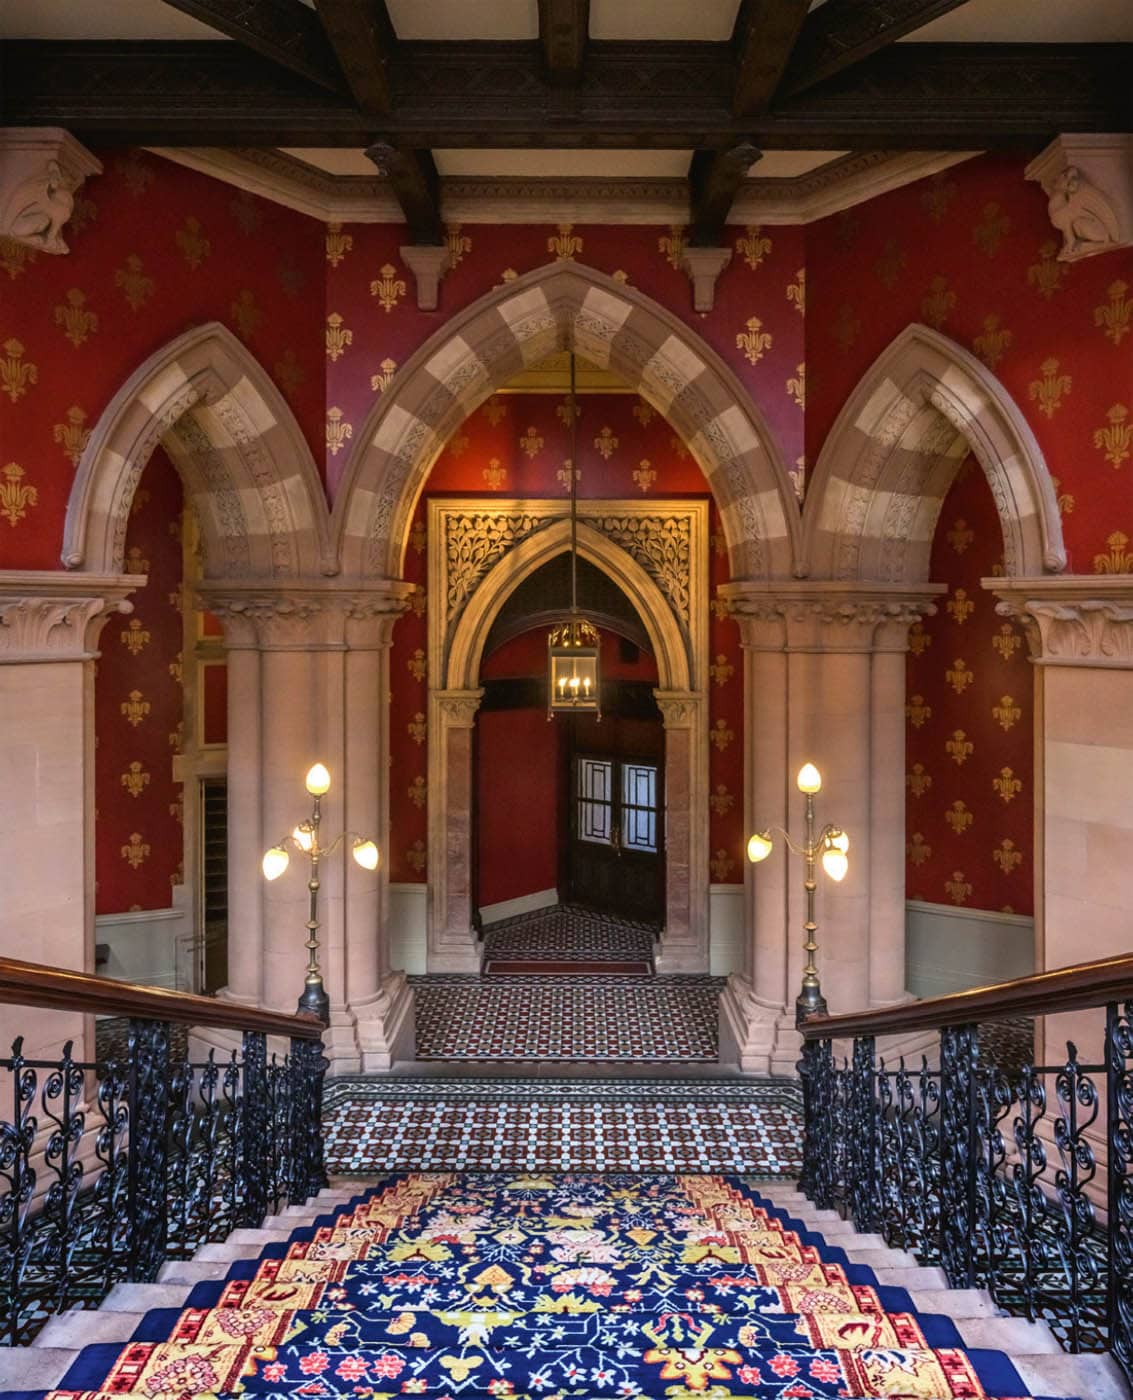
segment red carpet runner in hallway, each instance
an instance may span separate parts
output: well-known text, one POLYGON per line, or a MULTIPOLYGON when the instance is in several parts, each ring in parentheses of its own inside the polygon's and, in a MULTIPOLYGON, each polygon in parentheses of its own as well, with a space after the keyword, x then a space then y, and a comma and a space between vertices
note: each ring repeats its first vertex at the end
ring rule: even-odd
POLYGON ((907 1292, 877 1285, 875 1278, 736 1180, 711 1175, 665 1177, 417 1174, 399 1178, 245 1264, 234 1264, 223 1283, 196 1285, 183 1312, 150 1312, 128 1345, 86 1347, 52 1400, 93 1400, 108 1395, 276 1397, 280 1400, 386 1400, 405 1395, 448 1397, 667 1397, 773 1397, 777 1400, 887 1396, 960 1400, 1025 1396, 1028 1390, 1001 1352, 966 1351, 951 1319, 915 1313, 907 1292))

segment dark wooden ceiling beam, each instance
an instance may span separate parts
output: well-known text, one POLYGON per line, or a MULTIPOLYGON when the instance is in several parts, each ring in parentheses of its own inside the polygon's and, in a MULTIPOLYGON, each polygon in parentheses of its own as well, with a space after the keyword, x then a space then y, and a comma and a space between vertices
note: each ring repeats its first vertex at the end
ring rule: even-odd
POLYGON ((398 42, 384 0, 316 0, 317 14, 356 102, 363 112, 381 115, 388 113, 392 105, 392 92, 389 69, 398 42))
POLYGON ((440 182, 435 162, 429 149, 412 149, 396 147, 386 142, 377 142, 367 147, 365 153, 382 175, 386 176, 405 216, 412 242, 425 245, 444 243, 444 233, 440 210, 440 182))
POLYGON ((166 5, 205 24, 263 57, 328 89, 341 90, 342 79, 337 62, 316 15, 300 0, 163 0, 166 5))
POLYGON ((549 81, 556 86, 577 86, 581 80, 589 33, 590 0, 538 0, 539 28, 544 64, 549 81))
POLYGON ((783 83, 783 94, 800 92, 860 62, 904 36, 964 4, 967 0, 828 0, 808 16, 802 26, 783 83))
POLYGON ((750 167, 760 157, 760 150, 750 143, 740 143, 734 147, 719 151, 696 151, 692 158, 689 171, 690 217, 688 240, 691 246, 716 247, 720 245, 728 215, 750 167))
POLYGON ((737 117, 745 117, 764 111, 770 105, 782 79, 809 8, 809 0, 742 0, 733 35, 733 44, 736 54, 736 79, 732 109, 737 117))
POLYGON ((63 126, 93 144, 296 146, 369 146, 377 135, 402 150, 452 146, 605 147, 728 149, 748 140, 766 149, 902 150, 971 149, 1036 146, 1062 131, 1133 131, 1127 72, 1133 70, 1133 45, 896 45, 753 118, 737 119, 730 108, 734 57, 730 45, 590 45, 582 82, 570 105, 546 79, 530 44, 431 44, 402 41, 392 75, 394 110, 379 123, 361 113, 348 93, 330 93, 234 44, 10 41, 0 47, 0 124, 63 126))

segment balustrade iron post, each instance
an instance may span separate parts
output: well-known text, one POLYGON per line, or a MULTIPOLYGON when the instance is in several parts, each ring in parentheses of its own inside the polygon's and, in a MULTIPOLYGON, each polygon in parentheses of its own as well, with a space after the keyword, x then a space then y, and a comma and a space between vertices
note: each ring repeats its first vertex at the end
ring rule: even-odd
POLYGON ((130 1021, 129 1042, 130 1069, 128 1102, 129 1124, 128 1214, 130 1235, 128 1275, 132 1281, 153 1281, 165 1259, 167 1238, 167 1190, 169 1091, 169 1024, 162 1021, 134 1019, 130 1021))
POLYGON ((878 1158, 879 1107, 875 1092, 875 1041, 873 1037, 860 1037, 854 1040, 852 1068, 850 1117, 851 1147, 850 1162, 851 1176, 849 1195, 850 1208, 856 1228, 864 1233, 876 1230, 880 1216, 878 1158))
POLYGON ((1107 1284, 1106 1306, 1109 1347, 1128 1380, 1133 1381, 1133 1067, 1133 1003, 1126 1002, 1121 1010, 1114 1002, 1106 1006, 1105 1056, 1107 1092, 1108 1177, 1107 1284))
POLYGON ((973 1238, 977 1217, 976 1200, 978 1143, 977 1138, 977 1079, 979 1072, 978 1026, 971 1024, 943 1028, 941 1034, 940 1189, 940 1238, 942 1262, 952 1288, 972 1288, 974 1276, 973 1238))
POLYGON ((35 1070, 27 1066, 23 1054, 23 1036, 13 1041, 11 1062, 12 1070, 13 1104, 11 1131, 5 1135, 3 1159, 0 1163, 0 1178, 6 1188, 0 1196, 0 1204, 7 1237, 8 1266, 6 1272, 8 1315, 6 1331, 9 1346, 20 1344, 21 1300, 20 1290, 28 1249, 25 1232, 27 1216, 35 1189, 36 1173, 30 1161, 37 1128, 37 1119, 31 1109, 36 1097, 37 1077, 35 1070))
POLYGON ((242 1222, 246 1227, 257 1228, 267 1214, 271 1166, 271 1153, 269 1137, 269 1097, 265 1033, 245 1031, 243 1035, 243 1071, 240 1158, 242 1179, 242 1222))
POLYGON ((830 1040, 806 1040, 799 1069, 803 1087, 804 1121, 803 1165, 799 1183, 801 1191, 820 1209, 831 1208, 833 1197, 833 1069, 832 1044, 830 1040))
POLYGON ((292 1038, 290 1050, 290 1145, 292 1168, 290 1176, 290 1203, 300 1205, 328 1184, 323 1162, 322 1115, 323 1082, 328 1064, 322 1052, 322 1041, 292 1038))

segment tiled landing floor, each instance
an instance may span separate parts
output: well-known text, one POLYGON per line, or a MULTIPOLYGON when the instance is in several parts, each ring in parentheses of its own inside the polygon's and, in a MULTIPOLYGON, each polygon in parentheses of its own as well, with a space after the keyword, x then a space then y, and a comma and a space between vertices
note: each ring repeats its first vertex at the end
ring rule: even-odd
POLYGON ((801 1164, 801 1097, 797 1084, 790 1081, 667 1080, 391 1079, 338 1079, 327 1084, 325 1108, 327 1167, 333 1173, 363 1173, 419 1169, 599 1172, 739 1172, 769 1176, 797 1174, 801 1164))
POLYGON ((484 970, 486 974, 549 971, 602 971, 645 974, 652 972, 656 927, 570 904, 560 904, 485 927, 484 970))

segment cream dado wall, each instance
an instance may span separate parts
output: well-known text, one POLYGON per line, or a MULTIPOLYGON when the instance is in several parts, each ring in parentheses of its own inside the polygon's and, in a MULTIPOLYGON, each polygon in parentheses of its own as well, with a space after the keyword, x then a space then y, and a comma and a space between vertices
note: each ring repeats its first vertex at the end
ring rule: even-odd
POLYGON ((906 959, 908 991, 916 997, 927 998, 1023 976, 1035 971, 1033 918, 910 900, 906 906, 906 959))

